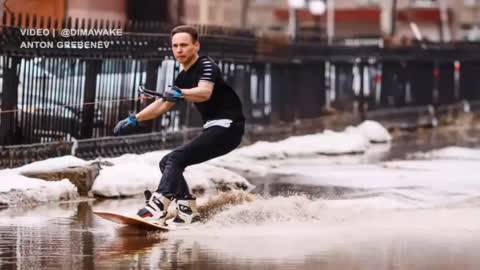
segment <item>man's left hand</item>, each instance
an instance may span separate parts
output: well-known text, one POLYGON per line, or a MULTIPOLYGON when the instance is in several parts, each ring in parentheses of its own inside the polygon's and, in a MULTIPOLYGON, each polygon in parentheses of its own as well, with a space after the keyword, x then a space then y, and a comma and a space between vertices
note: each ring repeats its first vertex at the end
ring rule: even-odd
POLYGON ((118 122, 113 131, 114 136, 119 136, 132 134, 139 130, 139 123, 135 115, 133 114, 131 115, 125 119, 118 122))

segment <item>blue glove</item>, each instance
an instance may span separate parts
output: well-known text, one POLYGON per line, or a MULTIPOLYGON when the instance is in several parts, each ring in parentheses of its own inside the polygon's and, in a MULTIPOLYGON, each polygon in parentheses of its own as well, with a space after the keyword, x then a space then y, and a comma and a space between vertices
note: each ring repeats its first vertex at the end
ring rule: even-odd
POLYGON ((173 102, 177 103, 185 97, 181 91, 181 89, 176 86, 168 86, 170 87, 166 89, 163 94, 163 97, 165 101, 173 102))
POLYGON ((113 131, 114 135, 117 136, 126 135, 131 134, 135 132, 139 129, 139 123, 135 115, 133 114, 128 117, 118 122, 113 131))

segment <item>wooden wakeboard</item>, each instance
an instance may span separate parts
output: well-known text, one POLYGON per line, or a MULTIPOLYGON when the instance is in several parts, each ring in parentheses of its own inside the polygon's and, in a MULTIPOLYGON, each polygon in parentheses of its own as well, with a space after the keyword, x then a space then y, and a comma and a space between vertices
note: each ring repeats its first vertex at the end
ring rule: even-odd
POLYGON ((164 225, 146 220, 140 217, 132 216, 127 216, 109 212, 94 212, 94 214, 105 219, 116 223, 139 228, 147 230, 157 230, 165 232, 172 230, 171 226, 164 225))

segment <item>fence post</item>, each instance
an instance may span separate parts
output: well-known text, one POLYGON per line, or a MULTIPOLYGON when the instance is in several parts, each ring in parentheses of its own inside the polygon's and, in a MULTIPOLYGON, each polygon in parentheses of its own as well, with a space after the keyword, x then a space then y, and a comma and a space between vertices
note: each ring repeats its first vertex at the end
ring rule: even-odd
POLYGON ((272 108, 271 116, 271 120, 273 123, 284 122, 288 122, 292 120, 293 116, 290 105, 292 101, 289 97, 290 78, 289 73, 289 65, 285 63, 271 63, 271 81, 272 85, 271 110, 272 108))
POLYGON ((443 62, 439 64, 439 70, 436 76, 439 94, 438 101, 439 104, 449 104, 458 101, 456 98, 455 93, 454 63, 453 62, 443 62))
POLYGON ((305 62, 301 64, 297 64, 294 69, 296 73, 296 76, 293 91, 296 98, 297 110, 297 115, 299 119, 319 117, 324 109, 325 103, 325 62, 321 61, 316 62, 305 62))
POLYGON ((468 100, 476 100, 480 99, 480 91, 477 90, 480 89, 480 81, 478 78, 478 74, 480 74, 480 62, 476 61, 465 61, 461 63, 460 87, 460 98, 468 100))
POLYGON ((353 75, 352 71, 353 67, 353 63, 346 61, 336 61, 332 62, 335 66, 335 101, 331 102, 334 109, 343 111, 350 112, 354 111, 354 104, 356 99, 355 94, 353 90, 353 75))
POLYGON ((3 67, 3 78, 1 100, 1 111, 2 111, 0 119, 0 144, 3 145, 16 144, 21 143, 22 138, 21 131, 16 121, 17 98, 18 96, 17 90, 19 81, 18 75, 18 70, 20 62, 20 57, 10 57, 4 56, 3 67))
POLYGON ((358 96, 359 102, 359 115, 362 122, 366 119, 366 114, 368 103, 366 102, 367 96, 366 98, 365 87, 365 83, 364 72, 367 65, 363 61, 359 63, 359 69, 360 87, 359 98, 358 96))
POLYGON ((250 64, 245 63, 245 64, 236 67, 232 84, 233 88, 237 93, 242 102, 243 106, 243 111, 248 123, 251 119, 251 115, 252 107, 250 94, 251 68, 250 64))
POLYGON ((102 64, 101 60, 87 60, 86 63, 85 84, 83 105, 82 108, 82 123, 81 127, 80 138, 91 138, 93 134, 94 121, 95 111, 95 99, 96 95, 97 75, 101 69, 102 64))
POLYGON ((380 97, 380 106, 383 108, 392 108, 405 105, 405 91, 407 76, 406 72, 403 66, 401 61, 393 61, 383 61, 382 66, 382 82, 380 97))
POLYGON ((417 60, 413 60, 408 62, 407 66, 410 74, 410 81, 411 91, 413 98, 413 103, 416 105, 428 105, 433 103, 434 74, 434 61, 417 60))

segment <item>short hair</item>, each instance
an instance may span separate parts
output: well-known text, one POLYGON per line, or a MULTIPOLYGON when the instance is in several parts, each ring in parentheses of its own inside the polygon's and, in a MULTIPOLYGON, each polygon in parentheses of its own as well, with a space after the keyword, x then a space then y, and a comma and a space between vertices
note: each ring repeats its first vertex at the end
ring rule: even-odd
POLYGON ((178 33, 188 33, 191 37, 194 44, 197 40, 198 42, 198 31, 193 27, 189 25, 182 25, 174 27, 171 32, 171 37, 178 33))

